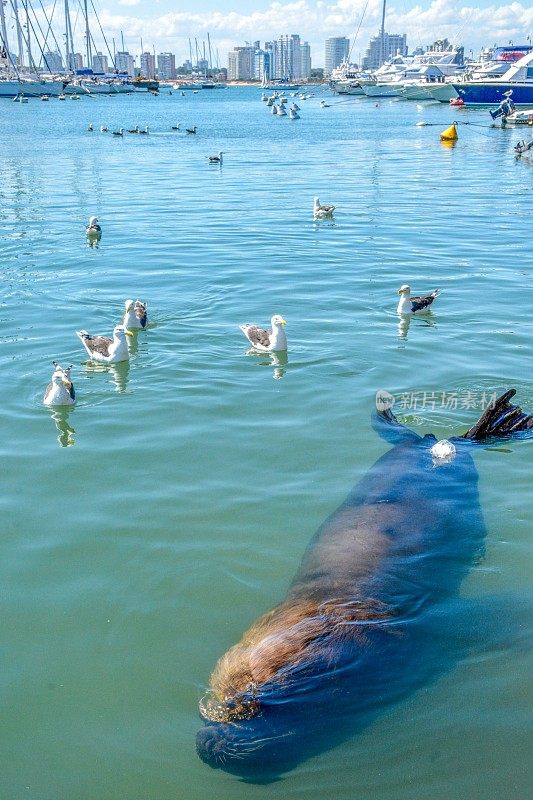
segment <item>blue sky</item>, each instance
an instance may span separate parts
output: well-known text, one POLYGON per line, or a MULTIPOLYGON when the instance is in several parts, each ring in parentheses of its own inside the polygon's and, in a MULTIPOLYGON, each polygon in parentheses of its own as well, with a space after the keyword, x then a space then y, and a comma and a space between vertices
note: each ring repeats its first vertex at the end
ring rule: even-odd
MULTIPOLYGON (((93 0, 108 37, 115 37, 118 49, 122 29, 127 49, 134 55, 139 54, 141 36, 145 49, 175 52, 179 63, 189 56, 188 37, 205 40, 209 31, 213 47, 218 48, 220 65, 226 65, 228 49, 246 41, 272 39, 286 33, 297 33, 311 44, 313 66, 324 66, 324 39, 330 36, 345 35, 352 39, 367 5, 353 54, 355 61, 365 49, 370 36, 376 34, 380 24, 382 0, 352 0, 300 0, 273 2, 266 0, 227 0, 221 12, 221 0, 182 0, 178 3, 167 0, 93 0)), ((386 30, 390 33, 406 33, 409 49, 446 37, 477 53, 483 46, 525 43, 529 34, 533 39, 533 4, 524 0, 516 2, 492 2, 488 0, 387 0, 386 30)), ((75 34, 78 49, 82 52, 81 19, 79 14, 75 34)), ((70 0, 73 22, 76 15, 77 0, 70 0)), ((61 12, 56 11, 58 30, 62 30, 61 12)), ((100 43, 95 22, 92 27, 94 38, 100 43)), ((50 12, 53 5, 47 0, 50 12)))

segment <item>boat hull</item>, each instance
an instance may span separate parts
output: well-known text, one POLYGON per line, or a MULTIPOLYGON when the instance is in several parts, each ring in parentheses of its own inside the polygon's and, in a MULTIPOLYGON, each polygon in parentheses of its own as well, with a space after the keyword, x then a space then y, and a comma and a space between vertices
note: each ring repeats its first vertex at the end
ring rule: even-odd
POLYGON ((63 92, 63 81, 58 81, 5 80, 0 82, 0 97, 12 98, 22 94, 27 97, 40 97, 44 95, 53 96, 57 96, 63 92))
POLYGON ((467 105, 498 105, 505 99, 504 94, 511 90, 513 103, 516 105, 522 105, 533 106, 533 81, 521 83, 516 82, 514 83, 498 81, 490 82, 474 82, 456 83, 452 84, 454 88, 467 105))

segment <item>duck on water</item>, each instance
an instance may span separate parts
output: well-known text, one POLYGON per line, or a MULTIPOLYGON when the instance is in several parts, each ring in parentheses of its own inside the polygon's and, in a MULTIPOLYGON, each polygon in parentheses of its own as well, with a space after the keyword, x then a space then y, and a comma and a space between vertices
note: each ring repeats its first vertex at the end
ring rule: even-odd
POLYGON ((479 421, 465 435, 438 442, 434 435, 421 436, 400 424, 386 405, 378 403, 373 422, 375 430, 394 446, 374 464, 340 507, 323 523, 313 538, 283 602, 261 617, 217 663, 199 710, 206 724, 197 734, 197 753, 206 763, 252 780, 271 781, 303 760, 330 748, 359 731, 401 698, 448 669, 464 654, 465 640, 475 637, 477 628, 466 600, 457 599, 459 587, 483 551, 485 531, 477 489, 478 477, 473 457, 477 443, 496 437, 533 435, 533 418, 509 402, 516 390, 509 390, 485 411, 479 421))

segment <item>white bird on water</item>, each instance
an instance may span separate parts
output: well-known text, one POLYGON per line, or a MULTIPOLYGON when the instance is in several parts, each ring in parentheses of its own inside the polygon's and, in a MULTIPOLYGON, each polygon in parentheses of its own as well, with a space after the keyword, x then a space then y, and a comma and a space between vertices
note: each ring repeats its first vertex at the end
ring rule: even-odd
POLYGON ((318 197, 314 197, 314 202, 313 213, 315 218, 324 218, 331 217, 335 209, 335 205, 325 204, 321 205, 318 197))
POLYGON ((265 330, 253 324, 247 323, 239 326, 242 331, 255 350, 262 352, 282 352, 287 350, 287 338, 283 326, 288 323, 281 315, 277 314, 271 317, 271 330, 265 330))
POLYGON ((402 315, 420 314, 429 313, 431 305, 440 292, 439 288, 427 295, 411 297, 410 285, 402 285, 398 291, 400 298, 397 308, 397 314, 402 315))
POLYGON ((134 301, 130 299, 125 301, 125 313, 123 319, 123 325, 126 330, 141 329, 145 329, 147 325, 147 305, 139 300, 134 301))
POLYGON ((86 228, 86 236, 96 238, 100 236, 102 230, 98 218, 93 216, 94 217, 90 217, 88 224, 86 228))
POLYGON ((67 406, 74 405, 76 401, 76 397, 74 387, 70 377, 71 366, 64 369, 54 360, 54 372, 51 378, 51 381, 45 392, 43 400, 44 405, 49 406, 67 406))
POLYGON ((132 332, 128 330, 122 325, 116 325, 113 331, 113 338, 102 336, 94 336, 83 330, 76 332, 91 360, 103 363, 116 363, 129 360, 129 354, 126 336, 133 336, 132 332))
POLYGON ((223 151, 219 151, 218 155, 213 155, 207 156, 208 160, 210 164, 222 164, 223 162, 223 151))

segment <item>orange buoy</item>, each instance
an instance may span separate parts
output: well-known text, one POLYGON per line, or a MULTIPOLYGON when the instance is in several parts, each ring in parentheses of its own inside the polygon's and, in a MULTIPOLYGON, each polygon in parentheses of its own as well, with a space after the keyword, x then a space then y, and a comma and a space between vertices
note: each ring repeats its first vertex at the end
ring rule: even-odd
POLYGON ((457 126, 455 122, 454 123, 442 132, 441 131, 440 137, 441 141, 454 141, 458 139, 457 126))

